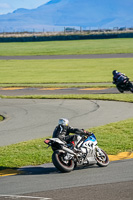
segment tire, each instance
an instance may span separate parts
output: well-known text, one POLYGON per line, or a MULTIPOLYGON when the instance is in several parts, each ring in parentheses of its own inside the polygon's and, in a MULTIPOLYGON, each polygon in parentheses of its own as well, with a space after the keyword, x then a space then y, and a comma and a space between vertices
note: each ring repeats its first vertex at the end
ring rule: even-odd
POLYGON ((133 86, 131 82, 129 82, 129 89, 133 94, 133 86))
POLYGON ((124 93, 124 90, 117 86, 117 88, 120 93, 124 93))
POLYGON ((133 88, 130 88, 130 92, 132 92, 133 94, 133 88))
POLYGON ((109 162, 109 160, 108 156, 104 150, 100 149, 102 151, 102 155, 98 155, 98 151, 96 149, 96 157, 97 165, 101 167, 105 167, 108 166, 109 162), (105 156, 102 156, 103 155, 105 156))
POLYGON ((55 167, 60 171, 64 173, 65 172, 71 172, 74 168, 74 162, 73 160, 65 161, 63 157, 64 157, 64 152, 62 150, 58 150, 54 152, 52 156, 52 160, 55 167))

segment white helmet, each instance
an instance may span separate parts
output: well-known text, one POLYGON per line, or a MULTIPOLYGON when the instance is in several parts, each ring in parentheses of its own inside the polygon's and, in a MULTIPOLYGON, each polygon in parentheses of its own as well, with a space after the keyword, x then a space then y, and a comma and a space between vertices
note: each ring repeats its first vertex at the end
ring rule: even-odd
POLYGON ((59 119, 59 120, 58 124, 61 125, 68 126, 69 124, 69 120, 64 118, 63 118, 59 119))

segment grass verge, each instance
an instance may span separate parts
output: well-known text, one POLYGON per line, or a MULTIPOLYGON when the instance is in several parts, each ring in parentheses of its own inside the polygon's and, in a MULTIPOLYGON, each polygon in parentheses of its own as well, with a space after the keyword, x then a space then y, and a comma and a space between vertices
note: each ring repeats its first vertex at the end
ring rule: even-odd
POLYGON ((58 55, 79 54, 105 54, 126 53, 133 53, 133 38, 122 38, 120 39, 108 39, 88 40, 81 40, 61 41, 55 41, 35 42, 27 42, 1 43, 0 46, 0 56, 8 56, 37 55, 58 55))
POLYGON ((125 94, 127 93, 123 94, 119 93, 120 94, 87 94, 81 95, 81 94, 79 95, 75 94, 65 95, 34 95, 18 96, 8 96, 0 95, 0 98, 15 99, 13 98, 22 99, 78 99, 95 100, 103 100, 118 101, 129 102, 133 103, 133 94, 131 93, 125 94))
MULTIPOLYGON (((2 147, 0 147, 0 170, 8 168, 17 168, 23 166, 34 165, 38 165, 51 162, 52 151, 51 148, 46 149, 47 145, 43 144, 44 138, 40 138, 42 139, 38 139, 11 145, 2 147)), ((133 131, 132 126, 133 122, 133 118, 114 123, 107 124, 107 125, 94 128, 90 129, 95 133, 98 141, 98 145, 105 150, 108 154, 113 155, 114 155, 118 153, 127 151, 132 152, 133 150, 133 131)))
POLYGON ((1 114, 0 116, 0 121, 3 121, 4 119, 4 118, 1 114))
POLYGON ((132 65, 133 61, 133 58, 115 58, 113 59, 71 59, 55 60, 57 59, 51 60, 0 60, 0 71, 1 73, 0 84, 12 84, 10 85, 17 84, 37 84, 52 83, 50 84, 59 83, 57 84, 66 83, 87 83, 112 82, 112 71, 115 69, 126 74, 129 78, 133 79, 133 69, 132 65))

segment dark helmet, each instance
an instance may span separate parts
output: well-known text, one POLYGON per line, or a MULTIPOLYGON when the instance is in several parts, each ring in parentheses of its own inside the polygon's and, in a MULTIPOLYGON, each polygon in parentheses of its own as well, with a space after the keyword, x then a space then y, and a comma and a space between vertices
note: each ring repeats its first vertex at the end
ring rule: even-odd
POLYGON ((117 70, 113 70, 112 74, 114 75, 118 73, 117 70))

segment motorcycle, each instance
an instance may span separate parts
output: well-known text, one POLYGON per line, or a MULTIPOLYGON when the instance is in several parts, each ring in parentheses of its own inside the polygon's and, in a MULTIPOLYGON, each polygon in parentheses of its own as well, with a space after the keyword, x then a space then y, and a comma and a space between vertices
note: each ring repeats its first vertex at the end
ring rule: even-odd
POLYGON ((119 79, 118 82, 114 83, 116 86, 119 92, 123 93, 125 91, 129 91, 133 93, 133 86, 131 82, 130 82, 128 78, 124 77, 120 77, 120 81, 119 79))
POLYGON ((98 147, 96 138, 93 132, 91 136, 83 135, 84 136, 77 135, 77 139, 76 150, 72 146, 71 144, 67 144, 66 142, 62 141, 58 138, 53 138, 47 139, 43 142, 52 148, 53 152, 52 157, 52 161, 54 165, 59 171, 64 172, 70 172, 79 165, 80 166, 82 166, 87 165, 87 166, 96 164, 101 167, 105 167, 108 166, 109 162, 109 160, 108 156, 105 151, 98 147))

